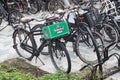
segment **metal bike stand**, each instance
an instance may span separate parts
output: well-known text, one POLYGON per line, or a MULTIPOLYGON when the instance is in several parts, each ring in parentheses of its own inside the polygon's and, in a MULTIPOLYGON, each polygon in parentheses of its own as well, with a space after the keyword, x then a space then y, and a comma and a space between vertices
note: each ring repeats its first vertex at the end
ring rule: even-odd
MULTIPOLYGON (((120 54, 117 53, 113 53, 114 54, 108 55, 108 49, 112 44, 105 48, 104 48, 104 51, 103 51, 104 55, 103 55, 103 58, 101 58, 101 56, 98 55, 98 58, 99 60, 98 60, 98 63, 94 65, 91 65, 91 64, 87 64, 80 69, 80 71, 86 68, 87 68, 87 67, 90 68, 91 71, 91 74, 90 74, 89 80, 102 80, 105 79, 106 77, 110 76, 120 71, 120 54), (118 61, 118 64, 117 67, 111 68, 108 71, 108 72, 105 73, 105 72, 103 72, 103 65, 106 61, 108 61, 110 58, 113 57, 113 56, 116 57, 117 61, 118 61), (96 75, 98 73, 97 71, 99 71, 99 74, 100 74, 98 78, 96 75)), ((113 44, 114 44, 114 43, 113 44)))
MULTIPOLYGON (((91 73, 90 75, 89 73, 89 78, 88 76, 89 80, 98 80, 98 78, 96 78, 97 76, 96 77, 97 69, 99 66, 100 65, 102 64, 97 64, 93 65, 89 64, 86 64, 86 65, 82 67, 79 71, 81 71, 85 69, 85 68, 89 68, 91 73)), ((102 80, 101 78, 100 80, 102 80)), ((102 73, 102 72, 101 71, 101 73, 102 73)))
POLYGON ((116 73, 120 71, 120 54, 116 53, 114 53, 108 56, 107 54, 106 56, 103 60, 103 63, 101 64, 103 64, 107 61, 112 57, 114 57, 112 56, 116 57, 117 61, 118 61, 118 65, 116 67, 108 69, 107 73, 105 75, 103 72, 103 77, 106 78, 106 76, 109 76, 116 73))
MULTIPOLYGON (((94 75, 91 75, 91 78, 95 78, 93 77, 96 76, 92 73, 96 73, 98 67, 99 73, 100 71, 100 76, 99 80, 104 80, 102 79, 106 78, 107 75, 107 77, 113 74, 118 72, 119 70, 120 72, 120 54, 116 53, 114 53, 110 55, 108 55, 108 48, 105 48, 104 53, 104 58, 100 60, 102 61, 98 62, 99 63, 94 66, 91 74, 92 74, 94 75), (107 61, 112 57, 115 56, 118 62, 117 68, 116 66, 113 70, 113 68, 110 70, 109 68, 109 72, 105 73, 103 71, 103 64, 107 61)), ((99 57, 101 57, 100 55, 99 57)))

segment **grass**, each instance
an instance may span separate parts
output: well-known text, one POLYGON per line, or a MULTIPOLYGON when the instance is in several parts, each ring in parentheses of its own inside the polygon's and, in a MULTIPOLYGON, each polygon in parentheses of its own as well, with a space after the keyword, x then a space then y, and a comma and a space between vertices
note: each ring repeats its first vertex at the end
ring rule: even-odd
POLYGON ((72 73, 73 74, 67 74, 61 71, 56 72, 55 74, 51 74, 38 68, 37 67, 32 65, 28 63, 24 60, 22 59, 16 58, 14 59, 8 60, 2 63, 0 63, 0 80, 85 80, 81 78, 79 78, 81 77, 77 75, 72 73))

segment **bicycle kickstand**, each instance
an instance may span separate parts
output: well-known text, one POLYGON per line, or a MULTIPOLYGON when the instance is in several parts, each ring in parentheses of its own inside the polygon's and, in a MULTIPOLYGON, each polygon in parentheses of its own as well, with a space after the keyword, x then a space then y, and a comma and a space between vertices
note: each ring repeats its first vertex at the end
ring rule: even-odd
POLYGON ((43 65, 45 65, 45 63, 38 57, 37 57, 36 57, 35 61, 37 64, 37 58, 38 58, 43 65))

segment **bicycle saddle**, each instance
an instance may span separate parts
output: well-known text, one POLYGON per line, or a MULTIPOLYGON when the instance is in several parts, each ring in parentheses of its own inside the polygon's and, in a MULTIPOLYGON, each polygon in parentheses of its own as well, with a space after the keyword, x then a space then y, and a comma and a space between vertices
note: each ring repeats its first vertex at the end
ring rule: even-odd
POLYGON ((27 23, 33 20, 33 19, 28 17, 24 17, 20 19, 20 22, 25 23, 27 23))

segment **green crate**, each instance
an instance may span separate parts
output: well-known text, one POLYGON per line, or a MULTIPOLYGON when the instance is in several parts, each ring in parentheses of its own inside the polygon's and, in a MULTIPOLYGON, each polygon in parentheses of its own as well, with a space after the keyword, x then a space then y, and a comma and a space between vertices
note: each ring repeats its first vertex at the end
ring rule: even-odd
POLYGON ((69 28, 67 22, 63 21, 64 22, 60 22, 47 26, 43 27, 42 30, 43 35, 45 39, 51 39, 63 36, 64 35, 71 33, 69 32, 69 28))

